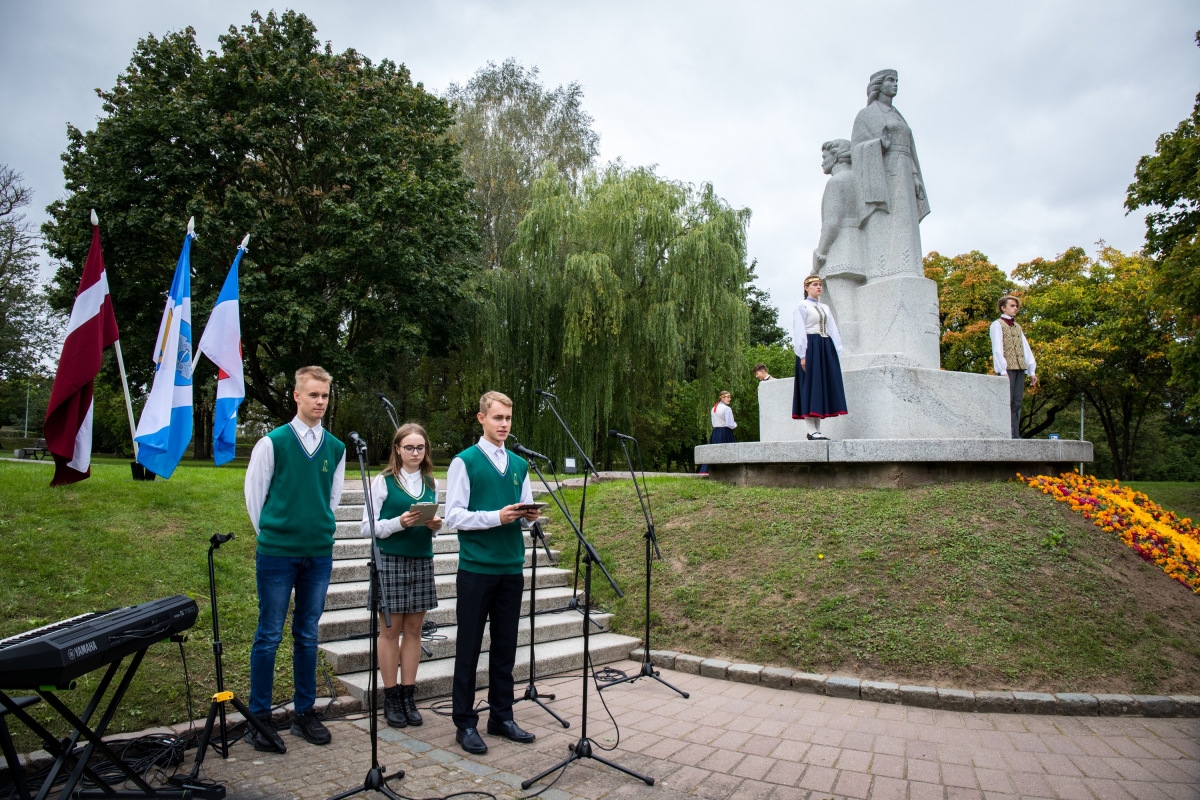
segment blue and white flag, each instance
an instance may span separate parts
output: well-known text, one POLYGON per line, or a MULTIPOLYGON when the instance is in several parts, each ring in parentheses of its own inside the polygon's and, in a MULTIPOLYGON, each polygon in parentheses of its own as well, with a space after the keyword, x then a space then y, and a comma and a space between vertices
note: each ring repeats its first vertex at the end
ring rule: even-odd
POLYGON ((235 458, 238 410, 245 397, 245 389, 240 332, 239 281, 239 264, 247 249, 249 238, 248 233, 238 249, 233 263, 206 325, 198 346, 196 358, 205 355, 219 368, 213 423, 213 457, 216 465, 221 465, 235 458))
POLYGON ((165 307, 154 352, 155 373, 153 383, 136 430, 135 439, 140 444, 137 461, 159 477, 170 478, 192 438, 193 370, 190 294, 190 249, 193 238, 194 219, 190 221, 165 307))

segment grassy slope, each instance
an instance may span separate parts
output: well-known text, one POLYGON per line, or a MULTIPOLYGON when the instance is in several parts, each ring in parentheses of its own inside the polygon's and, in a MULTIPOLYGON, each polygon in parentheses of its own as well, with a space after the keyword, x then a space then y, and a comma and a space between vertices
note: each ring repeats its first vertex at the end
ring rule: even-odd
MULTIPOLYGON (((1041 495, 1017 483, 967 484, 911 490, 799 490, 734 487, 690 478, 651 481, 663 561, 654 567, 654 647, 750 662, 913 682, 981 688, 1170 692, 1200 690, 1200 598, 1141 560, 1118 541, 1041 495)), ((643 588, 641 518, 629 483, 608 483, 589 491, 587 529, 627 596, 618 602, 598 579, 597 597, 619 613, 618 629, 640 637, 643 588)))
POLYGON ((1183 517, 1187 517, 1200 522, 1200 484, 1188 482, 1125 482, 1127 486, 1148 495, 1153 501, 1183 517))

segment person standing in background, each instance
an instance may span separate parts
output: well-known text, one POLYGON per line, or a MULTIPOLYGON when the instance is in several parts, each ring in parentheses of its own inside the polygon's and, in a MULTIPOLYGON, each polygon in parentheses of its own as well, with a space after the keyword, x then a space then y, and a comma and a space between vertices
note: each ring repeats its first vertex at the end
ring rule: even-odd
POLYGON ((1036 388, 1038 384, 1035 359, 1020 325, 1015 320, 1015 316, 1020 310, 1020 300, 1008 294, 998 301, 999 318, 992 323, 989 330, 995 371, 999 376, 1008 376, 1010 388, 1010 415, 1011 438, 1020 439, 1020 423, 1026 375, 1030 377, 1032 386, 1036 388))

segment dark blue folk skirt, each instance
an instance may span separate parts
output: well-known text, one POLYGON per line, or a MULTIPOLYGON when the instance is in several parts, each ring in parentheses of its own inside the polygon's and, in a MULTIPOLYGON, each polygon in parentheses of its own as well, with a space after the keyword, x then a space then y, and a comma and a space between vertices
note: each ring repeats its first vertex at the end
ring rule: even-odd
POLYGON ((799 356, 796 360, 792 418, 797 419, 809 417, 825 418, 848 414, 843 384, 840 363, 836 349, 831 338, 813 334, 807 334, 806 369, 802 371, 799 356))
POLYGON ((713 429, 710 439, 710 444, 735 443, 736 439, 734 435, 733 430, 727 427, 718 427, 713 429))

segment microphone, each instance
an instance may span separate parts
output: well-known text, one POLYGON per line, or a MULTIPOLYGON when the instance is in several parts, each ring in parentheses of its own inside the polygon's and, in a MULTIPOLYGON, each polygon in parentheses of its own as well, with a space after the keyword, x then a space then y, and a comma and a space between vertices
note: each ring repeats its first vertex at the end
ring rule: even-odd
POLYGON ((394 406, 388 398, 381 392, 376 392, 376 397, 383 403, 394 410, 394 406))
POLYGON ((359 452, 366 452, 368 448, 366 443, 356 431, 351 431, 348 435, 349 440, 354 444, 359 452))
POLYGON ((636 441, 635 437, 624 434, 612 429, 608 430, 608 436, 611 438, 618 438, 632 441, 636 441))
POLYGON ((556 400, 558 399, 556 395, 541 389, 535 389, 535 395, 552 398, 556 400))
POLYGON ((512 449, 519 454, 524 456, 536 458, 546 461, 551 460, 546 456, 523 446, 514 436, 511 435, 507 438, 512 445, 512 449))

